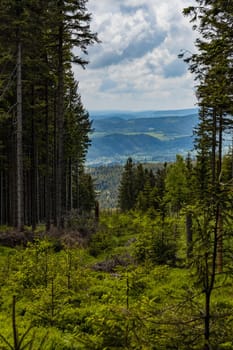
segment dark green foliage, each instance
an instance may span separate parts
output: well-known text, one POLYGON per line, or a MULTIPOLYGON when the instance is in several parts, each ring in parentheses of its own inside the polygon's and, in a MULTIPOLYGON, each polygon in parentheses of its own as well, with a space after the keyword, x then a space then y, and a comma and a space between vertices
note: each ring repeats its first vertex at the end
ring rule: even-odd
POLYGON ((92 178, 90 174, 81 173, 79 179, 80 183, 77 195, 78 197, 78 203, 79 203, 77 207, 80 212, 90 212, 94 209, 95 205, 95 199, 96 199, 94 186, 92 178))
POLYGON ((131 209, 136 208, 145 212, 148 210, 157 210, 163 212, 163 205, 162 203, 164 194, 165 184, 166 163, 163 169, 158 168, 155 175, 151 168, 149 171, 148 168, 139 163, 137 165, 133 163, 132 159, 130 157, 127 161, 122 174, 120 186, 119 185, 118 204, 122 211, 128 211, 131 209))
POLYGON ((120 185, 119 190, 119 207, 120 207, 122 211, 127 211, 133 208, 135 204, 136 198, 136 194, 135 173, 135 168, 134 170, 135 165, 133 163, 132 158, 128 158, 127 162, 126 162, 122 176, 120 185))
POLYGON ((84 57, 87 53, 88 46, 98 41, 96 33, 92 32, 90 28, 91 16, 86 7, 86 1, 2 1, 0 5, 1 24, 0 37, 0 93, 1 97, 0 106, 1 115, 0 120, 0 129, 5 131, 0 133, 1 156, 1 184, 0 219, 1 223, 16 225, 16 196, 17 170, 19 166, 15 164, 16 154, 15 122, 16 110, 16 50, 20 41, 22 49, 22 102, 23 116, 22 120, 23 136, 23 173, 24 193, 22 202, 24 215, 23 222, 34 229, 39 222, 45 222, 48 230, 51 224, 61 227, 64 223, 64 215, 73 208, 91 211, 95 203, 94 192, 89 177, 84 175, 83 167, 88 147, 90 143, 89 134, 91 130, 91 124, 88 113, 83 106, 78 89, 78 84, 75 80, 71 70, 71 63, 75 62, 84 67, 88 62, 84 57), (85 195, 86 203, 81 203, 85 195), (78 198, 80 192, 82 198, 78 198), (81 174, 80 179, 76 178, 81 174))
MULTIPOLYGON (((100 206, 100 208, 105 209, 114 209, 117 207, 117 203, 118 191, 121 178, 124 167, 120 165, 108 165, 106 166, 90 167, 87 169, 90 173, 94 179, 95 187, 97 191, 98 199, 100 206)), ((158 174, 156 174, 157 180, 157 187, 162 188, 159 183, 159 177, 160 177, 159 173, 161 173, 161 182, 162 180, 164 171, 162 163, 151 163, 141 164, 139 163, 135 166, 139 166, 145 168, 150 172, 156 173, 158 170, 158 174)))
MULTIPOLYGON (((160 220, 151 220, 150 227, 148 225, 148 231, 141 233, 135 243, 134 255, 137 261, 141 263, 150 262, 157 264, 165 264, 174 265, 176 264, 177 244, 175 234, 175 227, 173 222, 168 220, 165 222, 161 223, 160 220)), ((149 224, 149 219, 147 223, 149 224)))
POLYGON ((191 22, 195 23, 194 28, 198 29, 199 35, 195 42, 198 52, 185 59, 189 64, 190 70, 195 76, 198 82, 197 91, 198 104, 200 108, 199 117, 199 124, 195 132, 195 145, 197 152, 197 164, 195 168, 195 187, 196 191, 194 205, 192 210, 193 216, 193 225, 192 232, 197 235, 192 251, 200 251, 199 255, 193 256, 193 261, 196 266, 196 278, 199 286, 202 290, 204 297, 204 305, 205 311, 203 319, 203 330, 204 342, 203 349, 208 350, 216 346, 213 334, 214 325, 212 320, 213 314, 213 307, 211 301, 218 281, 217 274, 224 271, 224 257, 228 255, 226 245, 228 233, 227 223, 232 220, 231 210, 232 206, 232 195, 231 186, 229 180, 227 186, 222 182, 223 168, 224 136, 232 131, 232 39, 232 25, 233 11, 232 2, 221 0, 214 0, 208 1, 196 0, 196 6, 192 6, 184 10, 184 14, 191 16, 191 22), (194 246, 198 241, 198 247, 194 246))
POLYGON ((101 254, 104 254, 108 252, 115 246, 117 246, 117 238, 108 234, 110 233, 105 229, 105 231, 103 228, 103 231, 101 231, 95 234, 91 239, 91 241, 89 247, 90 254, 95 257, 96 257, 101 254))
POLYGON ((227 187, 232 185, 233 173, 233 148, 229 150, 229 151, 223 158, 222 171, 221 178, 222 183, 223 181, 223 186, 227 186, 227 187))
POLYGON ((119 206, 122 211, 127 211, 131 209, 136 209, 141 211, 150 213, 151 216, 160 216, 164 218, 169 210, 173 213, 178 213, 190 203, 191 203, 195 192, 195 181, 192 162, 190 156, 185 163, 181 155, 177 155, 176 162, 169 165, 166 163, 158 168, 155 173, 151 169, 149 170, 140 163, 137 165, 133 163, 131 157, 127 162, 124 168, 119 189, 119 206))

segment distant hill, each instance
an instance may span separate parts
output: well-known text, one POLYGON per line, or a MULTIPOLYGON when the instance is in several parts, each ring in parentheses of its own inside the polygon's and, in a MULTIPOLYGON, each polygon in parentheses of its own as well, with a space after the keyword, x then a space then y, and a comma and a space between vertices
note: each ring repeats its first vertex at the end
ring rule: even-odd
POLYGON ((197 114, 199 109, 195 108, 191 108, 189 109, 169 110, 153 111, 147 110, 149 111, 116 111, 118 110, 112 111, 90 111, 89 113, 92 120, 108 119, 109 118, 115 117, 123 119, 145 118, 149 118, 169 116, 184 116, 192 114, 197 114))
POLYGON ((130 156, 136 161, 152 161, 156 162, 171 161, 175 159, 176 154, 186 154, 193 149, 193 130, 198 121, 198 114, 196 109, 187 109, 189 110, 166 111, 125 112, 99 112, 95 114, 90 114, 93 119, 93 125, 94 131, 91 136, 92 140, 92 144, 88 151, 87 162, 88 165, 114 164, 122 164, 130 156))
POLYGON ((170 135, 179 136, 183 135, 192 134, 192 129, 195 125, 197 120, 197 114, 190 114, 192 115, 180 116, 166 116, 162 117, 138 118, 133 118, 125 120, 119 117, 109 117, 108 119, 94 120, 93 125, 94 129, 96 133, 100 132, 111 133, 131 133, 135 132, 140 133, 162 133, 165 135, 170 135))
POLYGON ((108 157, 110 163, 114 163, 114 159, 116 160, 122 158, 122 162, 127 157, 132 156, 135 160, 160 161, 165 161, 173 159, 174 149, 176 153, 174 154, 187 152, 192 149, 192 137, 186 136, 170 140, 162 141, 155 137, 144 134, 133 135, 115 134, 112 134, 100 137, 93 138, 92 145, 88 154, 88 158, 93 160, 103 157, 107 159, 108 157))

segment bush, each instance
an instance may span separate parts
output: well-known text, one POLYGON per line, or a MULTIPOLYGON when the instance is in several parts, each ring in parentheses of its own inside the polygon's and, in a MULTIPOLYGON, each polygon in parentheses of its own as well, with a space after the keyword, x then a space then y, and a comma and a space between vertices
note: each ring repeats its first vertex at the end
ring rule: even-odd
POLYGON ((136 261, 140 263, 144 262, 149 261, 156 264, 164 264, 175 265, 177 249, 176 242, 163 238, 161 234, 155 233, 144 233, 146 234, 141 234, 134 244, 134 249, 133 254, 136 259, 136 261))
POLYGON ((92 256, 96 257, 102 253, 106 253, 108 251, 112 248, 116 246, 117 246, 118 240, 117 242, 117 238, 109 234, 110 233, 104 230, 96 233, 92 235, 89 246, 89 252, 92 256))
POLYGON ((97 224, 95 218, 88 213, 86 214, 79 214, 78 210, 72 209, 65 217, 65 228, 69 230, 75 230, 79 232, 84 236, 88 236, 96 231, 97 224))
POLYGON ((163 239, 159 238, 158 238, 152 242, 151 253, 151 260, 156 263, 159 264, 164 264, 175 265, 177 248, 175 242, 164 241, 163 239))

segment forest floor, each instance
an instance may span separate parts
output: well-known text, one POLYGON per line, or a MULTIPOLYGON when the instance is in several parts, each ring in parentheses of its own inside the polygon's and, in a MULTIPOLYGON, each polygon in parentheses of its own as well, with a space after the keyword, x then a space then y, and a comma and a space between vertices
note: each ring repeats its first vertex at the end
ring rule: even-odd
POLYGON ((0 246, 3 246, 13 248, 20 246, 26 247, 29 242, 34 242, 41 239, 48 239, 53 241, 54 245, 61 246, 65 245, 71 247, 86 247, 88 243, 90 236, 91 235, 87 232, 84 233, 77 230, 64 230, 59 232, 56 228, 52 227, 49 232, 46 232, 44 225, 33 232, 30 228, 26 228, 20 232, 14 228, 10 227, 0 227, 0 246))

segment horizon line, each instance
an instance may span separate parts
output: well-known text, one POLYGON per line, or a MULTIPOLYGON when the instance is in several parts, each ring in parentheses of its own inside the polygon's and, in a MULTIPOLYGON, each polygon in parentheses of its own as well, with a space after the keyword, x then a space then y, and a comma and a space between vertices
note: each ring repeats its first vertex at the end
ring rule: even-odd
POLYGON ((130 109, 87 109, 87 111, 92 113, 95 112, 95 113, 102 112, 115 112, 128 113, 126 112, 132 113, 149 112, 162 112, 177 111, 194 110, 198 110, 198 107, 194 107, 196 106, 192 107, 182 108, 164 109, 142 109, 138 110, 130 109))

